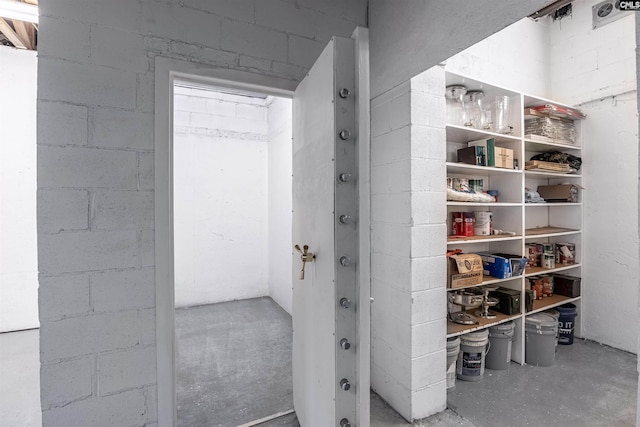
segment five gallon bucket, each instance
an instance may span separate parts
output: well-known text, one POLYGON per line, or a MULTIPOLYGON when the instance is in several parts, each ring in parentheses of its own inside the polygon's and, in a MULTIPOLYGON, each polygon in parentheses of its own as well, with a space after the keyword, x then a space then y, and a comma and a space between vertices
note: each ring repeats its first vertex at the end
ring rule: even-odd
POLYGON ((460 349, 460 341, 461 341, 459 337, 455 337, 447 339, 447 364, 446 377, 447 389, 454 389, 456 382, 456 363, 460 349))
POLYGON ((525 324, 525 360, 527 364, 535 366, 553 366, 555 358, 555 346, 558 324, 555 318, 549 314, 541 313, 537 313, 526 317, 525 324))
POLYGON ((515 324, 512 321, 498 325, 489 328, 489 334, 490 348, 486 356, 486 368, 496 370, 506 370, 510 367, 511 356, 512 340, 514 333, 515 324))
MULTIPOLYGON (((551 309, 549 310, 545 310, 543 313, 551 315, 556 321, 556 323, 559 323, 559 319, 560 313, 555 309, 551 309)), ((555 342, 556 347, 556 351, 557 351, 557 347, 559 336, 559 332, 561 327, 562 326, 558 325, 558 333, 556 333, 556 344, 555 342)))
POLYGON ((486 350, 488 342, 489 331, 487 329, 480 331, 466 334, 461 336, 460 347, 460 351, 457 362, 456 371, 456 375, 458 379, 468 381, 479 381, 482 377, 484 373, 486 350))
POLYGON ((556 308, 560 312, 559 319, 559 334, 558 343, 562 345, 569 345, 573 344, 574 338, 575 319, 577 315, 577 306, 571 303, 568 303, 556 308))

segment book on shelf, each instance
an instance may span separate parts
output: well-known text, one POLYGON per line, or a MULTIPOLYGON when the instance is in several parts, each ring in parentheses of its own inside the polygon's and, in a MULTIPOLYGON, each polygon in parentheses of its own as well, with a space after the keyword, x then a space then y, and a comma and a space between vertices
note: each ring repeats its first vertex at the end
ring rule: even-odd
POLYGON ((487 139, 482 139, 468 142, 468 147, 477 146, 483 147, 484 157, 485 163, 481 166, 485 166, 494 167, 495 165, 495 138, 485 138, 487 139))

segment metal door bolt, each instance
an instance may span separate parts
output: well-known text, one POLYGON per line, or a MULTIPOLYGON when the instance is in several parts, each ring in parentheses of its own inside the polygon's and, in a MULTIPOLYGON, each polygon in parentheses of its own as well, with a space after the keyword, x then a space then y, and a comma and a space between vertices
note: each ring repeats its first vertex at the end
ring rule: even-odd
POLYGON ((346 378, 343 378, 340 382, 340 386, 342 390, 347 391, 351 388, 351 386, 349 382, 346 378))
POLYGON ((340 139, 344 141, 348 140, 351 136, 351 132, 348 130, 341 130, 339 134, 340 139))
POLYGON ((340 340, 340 345, 343 350, 347 350, 350 349, 351 345, 348 339, 344 338, 340 340))
POLYGON ((340 261, 340 263, 343 267, 347 267, 351 265, 351 259, 347 256, 342 256, 339 261, 340 261))
POLYGON ((352 176, 350 173, 341 173, 339 176, 339 180, 342 182, 348 182, 351 180, 352 176))
POLYGON ((344 297, 340 299, 339 303, 341 307, 347 309, 351 306, 351 302, 348 298, 344 297))
POLYGON ((339 217, 339 219, 340 223, 344 224, 348 224, 351 222, 352 218, 350 215, 344 214, 339 217))
POLYGON ((341 88, 339 92, 339 96, 343 99, 346 99, 350 94, 350 93, 349 89, 345 88, 341 88))

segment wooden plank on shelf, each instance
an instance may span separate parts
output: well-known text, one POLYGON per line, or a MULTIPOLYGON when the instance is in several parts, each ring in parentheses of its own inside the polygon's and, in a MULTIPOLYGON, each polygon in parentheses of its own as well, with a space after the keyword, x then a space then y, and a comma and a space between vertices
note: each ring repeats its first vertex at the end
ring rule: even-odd
POLYGON ((573 268, 580 267, 582 264, 577 263, 575 264, 557 264, 555 268, 550 269, 542 267, 526 267, 525 272, 525 276, 532 276, 557 272, 573 268))
POLYGON ((449 291, 454 291, 467 289, 480 287, 484 285, 493 284, 498 284, 503 282, 512 281, 520 278, 523 276, 518 276, 502 279, 495 277, 487 275, 483 275, 483 279, 482 283, 473 285, 466 286, 462 287, 454 288, 447 287, 446 290, 449 291))
POLYGON ((570 302, 575 301, 579 299, 579 297, 573 298, 555 294, 549 297, 545 297, 540 300, 535 300, 533 303, 533 310, 526 313, 527 315, 553 308, 564 304, 570 302))
POLYGON ((492 326, 520 317, 522 314, 508 315, 498 312, 496 312, 496 318, 492 319, 486 319, 475 316, 475 312, 481 308, 468 310, 467 313, 477 318, 480 323, 475 325, 464 325, 455 323, 449 320, 447 322, 447 337, 454 336, 483 329, 492 326))
POLYGON ((580 230, 560 227, 546 226, 548 227, 544 227, 530 228, 525 230, 525 236, 532 236, 559 233, 573 232, 577 232, 580 230))
POLYGON ((515 240, 522 236, 515 235, 517 236, 507 235, 489 235, 487 236, 448 236, 447 243, 468 243, 473 242, 492 241, 515 240))

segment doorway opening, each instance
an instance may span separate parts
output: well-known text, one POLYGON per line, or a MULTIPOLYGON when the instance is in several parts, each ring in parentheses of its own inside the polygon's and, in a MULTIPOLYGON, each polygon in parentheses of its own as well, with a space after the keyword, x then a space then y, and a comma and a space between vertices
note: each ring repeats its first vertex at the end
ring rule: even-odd
POLYGON ((291 366, 292 252, 291 244, 292 152, 292 102, 290 98, 212 86, 185 80, 173 80, 173 195, 176 406, 178 425, 242 425, 277 414, 294 418, 293 409, 291 366))

